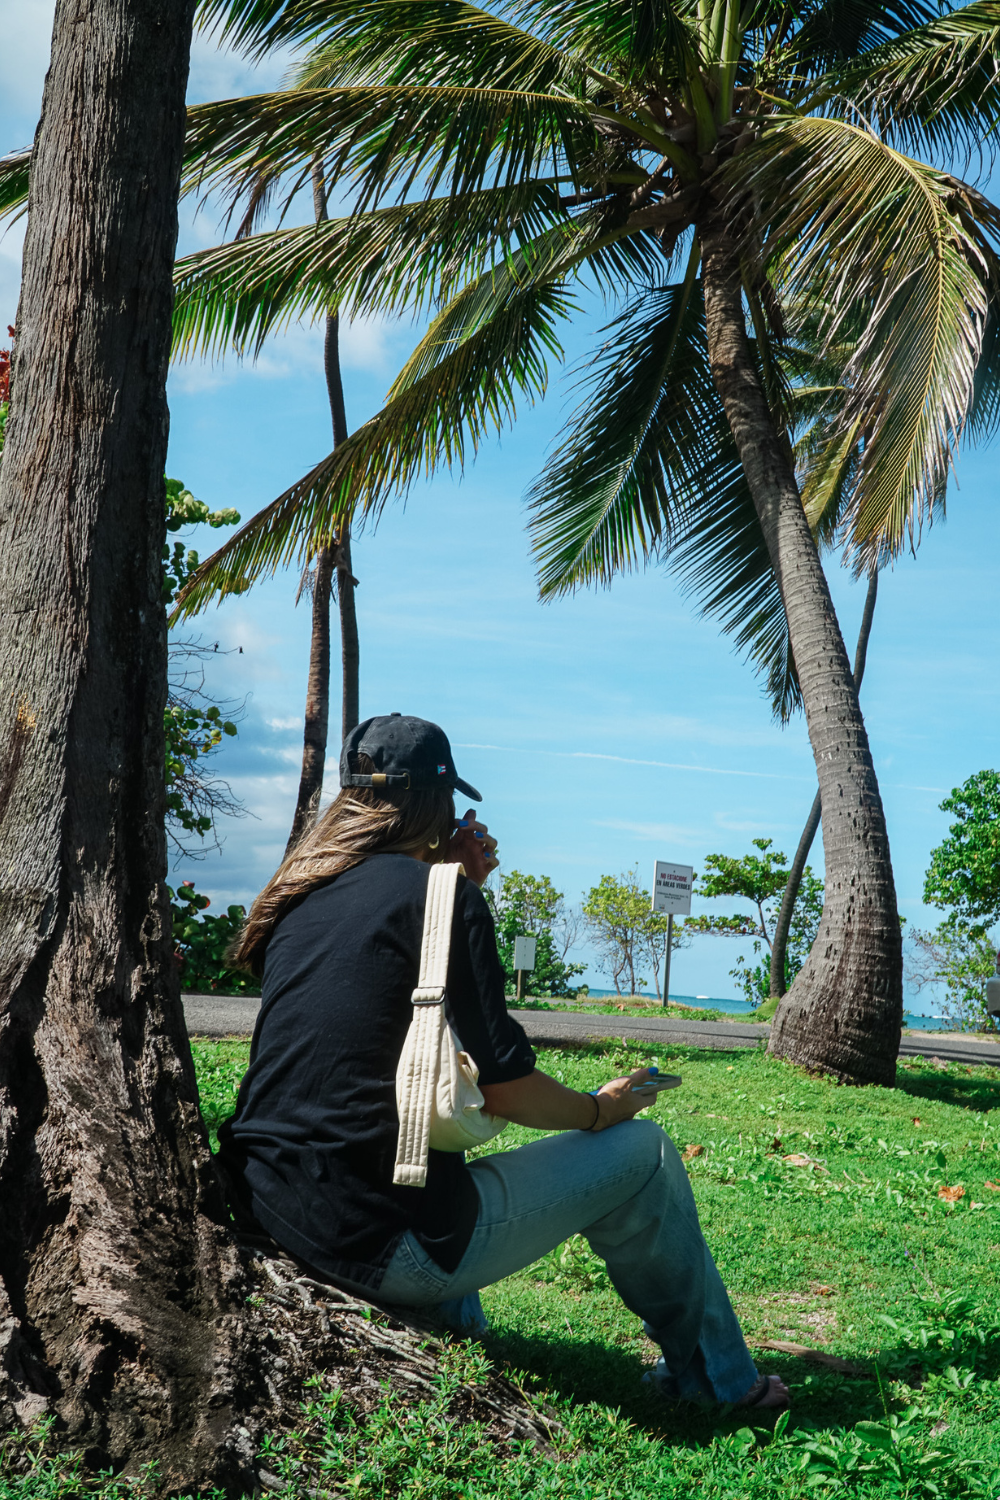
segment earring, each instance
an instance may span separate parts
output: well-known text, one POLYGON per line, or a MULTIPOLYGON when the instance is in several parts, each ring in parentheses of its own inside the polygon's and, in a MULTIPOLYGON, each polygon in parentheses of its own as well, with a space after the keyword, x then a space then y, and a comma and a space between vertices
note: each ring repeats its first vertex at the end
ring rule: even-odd
POLYGON ((440 836, 438 835, 428 846, 431 850, 438 848, 440 841, 440 836))

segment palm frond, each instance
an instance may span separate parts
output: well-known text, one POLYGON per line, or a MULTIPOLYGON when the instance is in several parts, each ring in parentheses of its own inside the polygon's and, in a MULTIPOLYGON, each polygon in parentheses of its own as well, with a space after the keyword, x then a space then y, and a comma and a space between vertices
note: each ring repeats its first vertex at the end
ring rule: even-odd
POLYGON ((856 101, 860 111, 878 121, 883 134, 890 140, 917 150, 929 145, 949 159, 958 147, 990 149, 1000 118, 1000 0, 974 0, 969 4, 933 18, 875 48, 831 80, 831 86, 856 101))
POLYGON ((423 200, 305 226, 273 231, 198 252, 179 261, 175 268, 174 334, 176 355, 215 354, 228 347, 258 353, 265 338, 278 327, 303 316, 320 317, 341 307, 373 316, 420 310, 443 301, 464 281, 479 277, 498 251, 503 257, 567 216, 560 206, 558 185, 549 180, 508 189, 490 189, 458 199, 423 200))
POLYGON ((940 502, 953 454, 969 410, 982 343, 993 254, 984 235, 969 232, 956 209, 954 188, 937 172, 898 153, 868 131, 833 117, 775 119, 754 147, 735 160, 733 175, 754 198, 768 231, 765 254, 795 301, 818 309, 821 337, 833 343, 848 323, 861 329, 841 381, 847 391, 842 412, 843 427, 858 426, 866 436, 850 504, 850 544, 858 567, 868 571, 898 552, 940 502))
POLYGON ((675 569, 703 612, 715 617, 764 676, 774 712, 784 720, 798 707, 799 694, 782 602, 753 501, 710 374, 704 342, 704 312, 700 283, 688 277, 683 284, 656 288, 635 299, 605 331, 610 336, 587 381, 588 396, 574 418, 569 434, 532 491, 530 527, 543 599, 590 584, 608 585, 614 575, 659 557, 675 569))
MULTIPOLYGON (((529 92, 566 92, 581 80, 584 70, 581 59, 512 24, 508 19, 460 0, 316 0, 312 48, 290 75, 295 88, 329 87, 350 84, 482 86, 529 92)), ((296 23, 301 25, 306 7, 299 7, 296 23)))
POLYGON ((610 81, 629 84, 644 75, 647 80, 659 76, 683 76, 685 59, 691 56, 692 29, 684 15, 690 8, 673 0, 564 0, 556 7, 547 0, 511 0, 505 11, 519 25, 567 54, 581 56, 610 81))
POLYGON ((9 216, 16 218, 25 211, 29 190, 29 169, 31 150, 11 153, 0 159, 0 219, 9 216))
POLYGON ((893 45, 899 37, 933 20, 938 13, 937 7, 914 0, 832 0, 801 6, 789 45, 789 53, 801 64, 808 64, 810 72, 825 71, 848 64, 880 47, 893 45))
POLYGON ((401 86, 295 90, 216 102, 189 111, 184 191, 222 187, 230 200, 261 192, 287 175, 286 205, 308 179, 313 159, 323 160, 327 174, 354 196, 356 212, 395 193, 400 200, 417 185, 425 197, 444 191, 459 198, 493 185, 511 187, 540 176, 575 179, 575 162, 598 151, 598 136, 583 107, 573 99, 545 93, 529 94, 488 88, 410 87, 401 86))
POLYGON ((220 41, 258 60, 274 47, 310 40, 321 26, 322 0, 200 0, 196 13, 196 23, 201 29, 217 31, 220 41))
POLYGON ((474 450, 486 435, 513 420, 518 394, 533 399, 545 391, 548 356, 561 357, 556 325, 570 313, 570 297, 560 283, 532 277, 521 256, 520 266, 512 262, 488 274, 470 287, 436 320, 394 386, 386 406, 295 485, 257 515, 199 567, 180 596, 174 617, 182 618, 294 560, 301 561, 336 535, 346 517, 376 517, 390 496, 401 497, 420 474, 430 474, 438 465, 462 466, 469 443, 474 450))
POLYGON ((863 434, 859 423, 842 424, 838 413, 830 416, 830 399, 826 399, 823 417, 813 422, 802 440, 796 447, 796 468, 799 475, 802 503, 813 534, 819 547, 832 547, 838 538, 856 474, 863 434))

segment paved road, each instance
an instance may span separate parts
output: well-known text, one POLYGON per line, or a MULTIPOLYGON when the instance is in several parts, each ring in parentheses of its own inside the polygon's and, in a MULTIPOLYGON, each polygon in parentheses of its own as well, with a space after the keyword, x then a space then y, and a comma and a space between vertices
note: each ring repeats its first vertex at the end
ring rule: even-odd
MULTIPOLYGON (((611 1037, 669 1045, 679 1045, 718 1049, 751 1048, 765 1043, 771 1028, 763 1023, 689 1021, 655 1016, 618 1016, 565 1012, 513 1011, 531 1038, 542 1046, 594 1038, 611 1037)), ((192 1035, 215 1036, 250 1036, 260 1003, 256 998, 183 995, 188 1030, 192 1035)), ((971 1040, 957 1033, 926 1032, 905 1034, 900 1045, 900 1057, 921 1055, 964 1064, 1000 1066, 1000 1042, 971 1040)))

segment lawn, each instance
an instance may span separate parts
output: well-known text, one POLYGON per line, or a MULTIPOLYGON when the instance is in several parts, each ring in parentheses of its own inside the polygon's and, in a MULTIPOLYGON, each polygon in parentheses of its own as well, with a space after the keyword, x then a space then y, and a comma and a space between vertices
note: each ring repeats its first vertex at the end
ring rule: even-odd
MULTIPOLYGON (((609 1287, 601 1264, 578 1239, 482 1296, 492 1326, 483 1348, 460 1348, 434 1399, 407 1408, 388 1389, 379 1412, 357 1424, 345 1402, 318 1398, 298 1444, 290 1439, 267 1465, 286 1475, 289 1495, 300 1494, 298 1458, 322 1465, 331 1491, 374 1500, 498 1500, 502 1497, 638 1500, 642 1497, 740 1497, 786 1495, 928 1496, 1000 1494, 1000 1185, 999 1072, 913 1060, 901 1065, 896 1090, 839 1088, 752 1051, 723 1052, 615 1044, 541 1053, 540 1065, 573 1086, 588 1087, 649 1060, 684 1076, 683 1088, 659 1098, 652 1111, 684 1151, 706 1234, 753 1346, 770 1339, 815 1349, 846 1369, 760 1348, 757 1363, 789 1381, 795 1402, 790 1421, 668 1406, 643 1389, 639 1379, 656 1353, 609 1287), (555 1435, 555 1460, 528 1449, 496 1453, 476 1430, 447 1423, 450 1396, 462 1381, 473 1381, 484 1357, 517 1373, 525 1390, 555 1407, 565 1429, 555 1435)), ((242 1042, 203 1042, 194 1046, 206 1119, 212 1128, 230 1112, 248 1049, 242 1042)), ((512 1149, 535 1133, 513 1126, 487 1149, 512 1149)))

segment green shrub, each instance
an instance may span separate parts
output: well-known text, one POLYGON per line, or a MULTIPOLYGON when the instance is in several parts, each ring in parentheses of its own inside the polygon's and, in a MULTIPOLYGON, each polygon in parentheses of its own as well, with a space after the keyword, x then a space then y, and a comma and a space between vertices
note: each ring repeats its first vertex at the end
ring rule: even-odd
POLYGON ((169 887, 175 954, 181 966, 181 986, 184 991, 211 992, 222 994, 260 994, 259 982, 249 976, 230 967, 226 960, 227 950, 241 929, 246 915, 244 906, 231 903, 224 915, 208 916, 202 915, 211 903, 209 898, 197 892, 192 881, 187 881, 175 891, 169 887))

